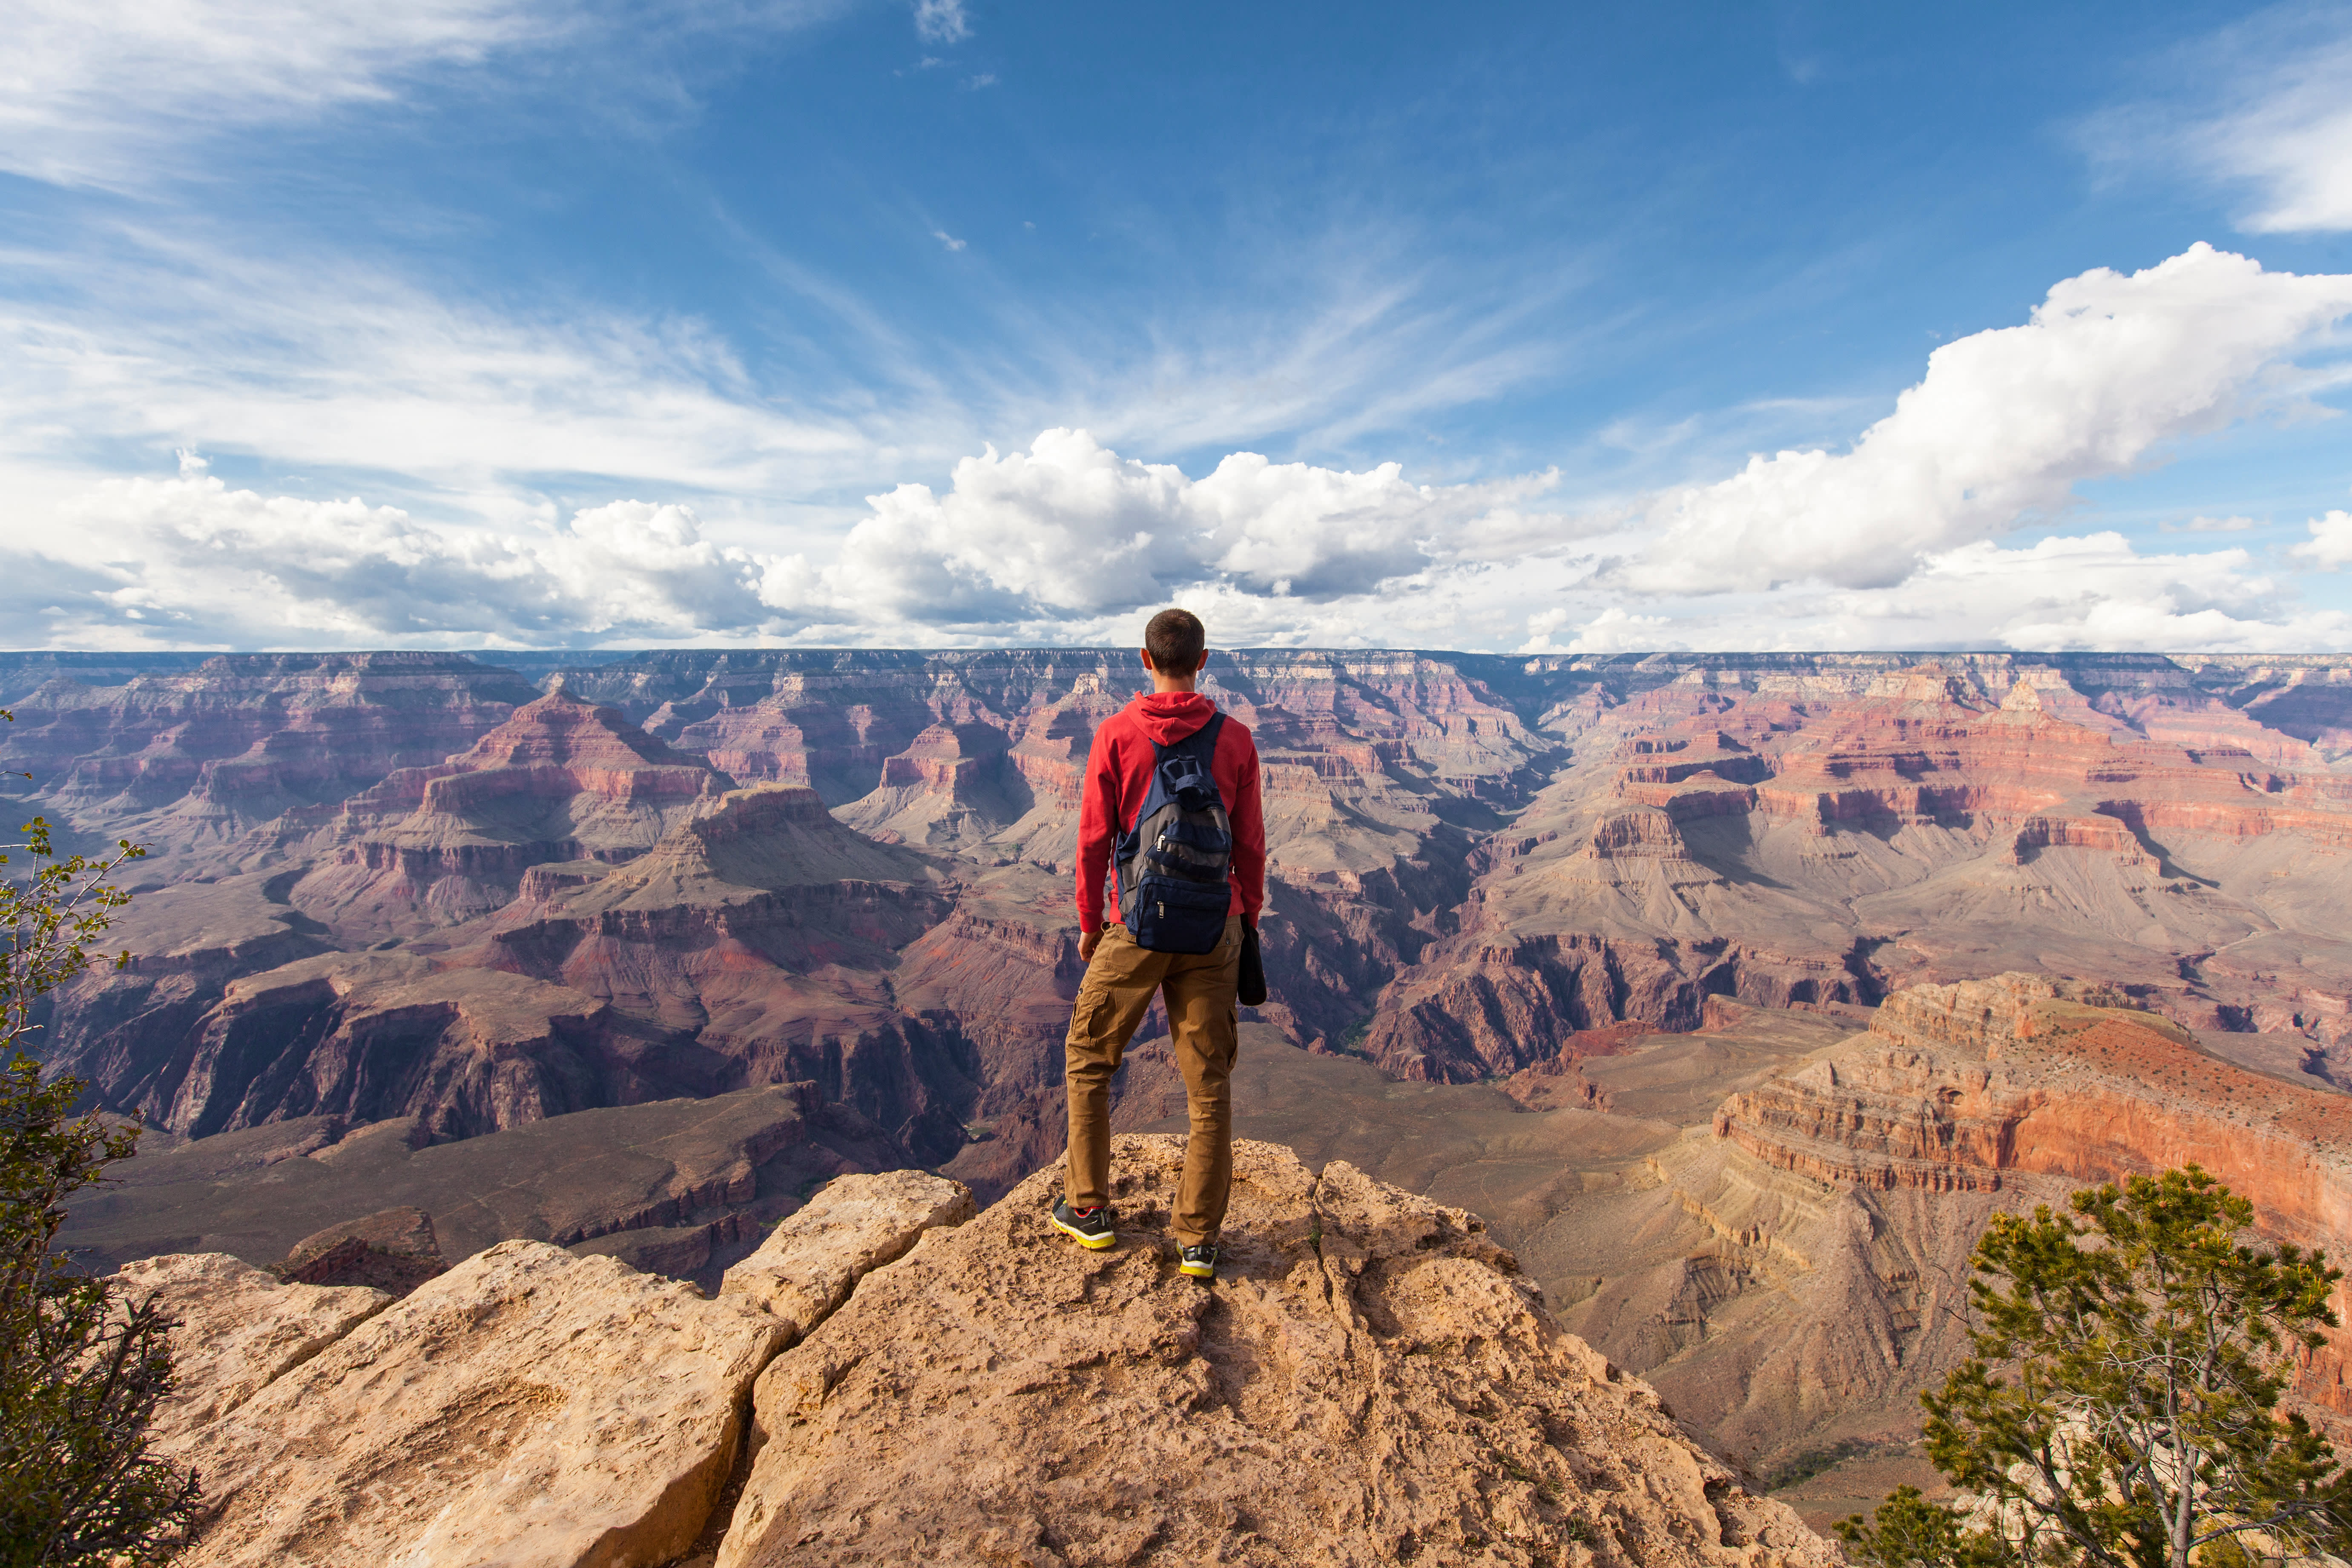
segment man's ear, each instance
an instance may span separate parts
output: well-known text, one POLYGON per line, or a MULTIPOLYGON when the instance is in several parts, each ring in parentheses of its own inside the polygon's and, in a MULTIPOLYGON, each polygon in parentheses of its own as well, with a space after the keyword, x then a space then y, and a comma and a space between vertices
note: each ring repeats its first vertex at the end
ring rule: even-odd
POLYGON ((1139 650, 1139 658, 1143 667, 1150 673, 1157 674, 1157 667, 1148 648, 1139 650))
POLYGON ((1210 651, 1204 648, 1200 654, 1192 673, 1196 676, 1204 671, 1210 651))

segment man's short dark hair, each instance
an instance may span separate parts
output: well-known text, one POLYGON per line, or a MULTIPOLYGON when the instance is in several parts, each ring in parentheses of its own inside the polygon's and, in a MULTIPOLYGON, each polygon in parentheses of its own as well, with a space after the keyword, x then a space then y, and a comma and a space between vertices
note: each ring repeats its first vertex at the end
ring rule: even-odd
POLYGON ((1173 607, 1157 613, 1148 624, 1145 634, 1145 649, 1157 671, 1171 674, 1189 674, 1198 666, 1205 643, 1205 630, 1200 620, 1189 611, 1173 607))

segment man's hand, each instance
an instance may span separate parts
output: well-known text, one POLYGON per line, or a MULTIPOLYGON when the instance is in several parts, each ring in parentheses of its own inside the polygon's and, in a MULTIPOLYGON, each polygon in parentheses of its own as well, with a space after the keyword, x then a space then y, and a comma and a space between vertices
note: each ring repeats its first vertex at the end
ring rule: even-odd
POLYGON ((1103 931, 1101 925, 1091 928, 1082 928, 1078 945, 1078 954, 1083 963, 1090 963, 1099 945, 1103 931))

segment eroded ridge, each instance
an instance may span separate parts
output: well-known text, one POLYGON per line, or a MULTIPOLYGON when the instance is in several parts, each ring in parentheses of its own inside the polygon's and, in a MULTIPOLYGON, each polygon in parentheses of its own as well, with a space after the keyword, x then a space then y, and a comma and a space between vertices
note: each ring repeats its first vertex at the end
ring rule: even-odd
MULTIPOLYGON (((1756 1208, 1738 1194, 1780 1190, 1780 1175, 1823 1194, 1811 1207, 1843 1211, 1853 1240, 1841 1244, 1822 1223, 1800 1219, 1788 1198, 1753 1225, 1807 1250, 1852 1256, 1855 1279, 1869 1278, 1873 1313, 1840 1307, 1850 1317, 1884 1319, 1885 1353, 1861 1381, 1878 1391, 1900 1389, 1953 1352, 1962 1248, 1993 1208, 2058 1200, 2073 1188, 2196 1163, 2252 1200, 2265 1235, 2340 1255, 2352 1240, 2352 1097, 2245 1068, 2210 1053, 2190 1031, 2096 986, 2014 972, 1989 979, 1914 988, 1888 998, 1867 1030, 1794 1071, 1728 1097, 1715 1115, 1716 1139, 1774 1176, 1719 1159, 1693 1161, 1674 1180, 1727 1216, 1756 1208), (1913 1341, 1923 1319, 1943 1322, 1941 1354, 1913 1341), (1941 1253, 1940 1278, 1923 1278, 1922 1260, 1941 1253)), ((2346 1342, 2342 1333, 2306 1364, 2297 1392, 2320 1410, 2352 1415, 2346 1342)), ((1722 1228, 1726 1239, 1748 1246, 1735 1221, 1722 1228)), ((2352 1306, 2352 1290, 2336 1299, 2339 1316, 2352 1306)))

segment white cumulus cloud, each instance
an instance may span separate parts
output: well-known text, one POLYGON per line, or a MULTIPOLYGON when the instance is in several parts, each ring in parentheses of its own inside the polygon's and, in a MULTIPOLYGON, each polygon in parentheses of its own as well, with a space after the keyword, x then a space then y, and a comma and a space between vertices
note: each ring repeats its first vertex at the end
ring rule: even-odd
POLYGON ((1907 580, 1927 558, 2063 513, 2079 481, 2133 471, 2182 440, 2216 430, 2285 397, 2294 382, 2279 374, 2284 358, 2352 309, 2352 276, 2267 273, 2257 262, 2203 245, 2132 275, 2098 268, 2057 284, 2026 325, 1979 332, 1934 350, 1925 377, 1843 454, 1818 450, 1755 457, 1733 477, 1663 495, 1646 511, 1643 542, 1618 570, 1626 587, 1649 593, 1735 591, 1810 580, 1853 588, 1887 588, 1907 580))
MULTIPOLYGON (((360 464, 389 432, 413 446, 382 466, 484 484, 512 465, 570 472, 581 502, 397 506, 234 488, 190 456, 177 476, 79 483, 46 507, 28 501, 1 567, 17 583, 0 635, 29 646, 553 645, 779 642, 846 645, 1125 643, 1148 610, 1174 601, 1202 612, 1220 643, 1518 647, 1530 653, 1675 647, 2313 649, 2352 641, 2352 618, 2299 599, 2352 559, 2352 514, 2331 510, 2290 550, 2147 549, 2116 532, 2062 528, 2077 481, 2131 471, 2171 446, 2318 386, 2291 358, 2352 306, 2352 277, 2285 276, 2201 246, 2137 275, 2094 272, 2061 284, 2030 322, 1954 342, 1850 450, 1759 457, 1740 473, 1628 505, 1563 502, 1555 471, 1458 483, 1422 483, 1394 461, 1346 469, 1233 451, 1199 477, 1068 426, 952 462, 942 484, 899 483, 822 533, 737 515, 721 536, 680 498, 784 491, 789 475, 941 460, 876 457, 872 439, 846 423, 801 423, 766 406, 721 347, 688 329, 595 340, 479 330, 412 308, 332 329, 293 309, 286 329, 352 334, 347 369, 235 397, 157 359, 86 352, 55 332, 20 331, 28 350, 0 374, 0 457, 34 458, 47 429, 136 382, 145 444, 173 433, 232 429, 241 448, 360 464)), ((2197 516, 2176 530, 2215 544, 2251 535, 2246 517, 2197 516)))
POLYGON ((566 526, 513 531, 433 527, 397 508, 353 499, 310 500, 233 488, 184 455, 179 478, 104 482, 63 508, 57 556, 6 559, 6 570, 46 579, 41 591, 11 596, 0 634, 48 645, 112 646, 133 641, 192 646, 559 645, 578 641, 668 642, 791 631, 758 597, 770 560, 703 539, 697 517, 684 507, 624 500, 577 511, 566 526))
POLYGON ((2320 570, 2334 570, 2352 562, 2352 512, 2335 509, 2307 524, 2311 538, 2291 548, 2288 554, 2309 561, 2320 570))
POLYGON ((1124 636, 1122 616, 1174 601, 1218 607, 1223 634, 1265 641, 1382 641, 1415 627, 1438 643, 1461 614, 1459 584, 1433 584, 1433 576, 1475 564, 1536 524, 1516 506, 1550 484, 1549 475, 1483 485, 1414 486, 1393 463, 1358 474, 1234 454, 1203 479, 1118 455, 1081 431, 1051 430, 1023 452, 962 459, 944 494, 913 484, 869 498, 869 511, 824 558, 721 547, 687 507, 625 499, 575 510, 568 522, 520 528, 437 523, 358 499, 311 500, 231 487, 186 454, 178 478, 102 481, 61 506, 49 550, 6 562, 52 586, 2 634, 33 645, 113 645, 127 640, 184 645, 544 645, 819 638, 836 642, 1073 641, 1124 636))
POLYGON ((1528 527, 1517 507, 1551 484, 1551 475, 1454 486, 1412 485, 1394 462, 1355 473, 1234 453, 1197 482, 1172 466, 1121 456, 1080 430, 1044 431, 1027 452, 962 458, 945 495, 912 483, 868 498, 871 513, 847 534, 837 562, 817 576, 833 606, 880 606, 909 620, 1016 621, 1057 613, 1090 616, 1160 601, 1180 589, 1227 587, 1243 593, 1313 601, 1373 591, 1385 582, 1479 556, 1488 540, 1528 527))

